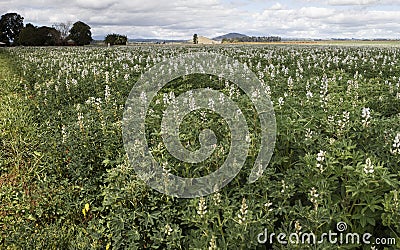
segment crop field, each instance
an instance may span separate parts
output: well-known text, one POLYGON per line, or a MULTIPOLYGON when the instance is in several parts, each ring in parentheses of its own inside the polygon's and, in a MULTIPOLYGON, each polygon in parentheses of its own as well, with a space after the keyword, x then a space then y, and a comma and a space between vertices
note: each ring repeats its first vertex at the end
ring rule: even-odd
MULTIPOLYGON (((279 45, 144 46, 102 47, 7 48, 0 51, 0 249, 12 249, 400 249, 400 47, 392 46, 279 45), (131 157, 123 135, 127 101, 133 87, 153 67, 166 60, 199 52, 229 57, 255 74, 263 89, 250 95, 234 82, 219 75, 194 73, 174 78, 159 89, 152 98, 144 94, 139 97, 148 102, 148 108, 143 115, 148 150, 165 173, 190 178, 205 176, 217 171, 230 156, 231 145, 236 141, 225 114, 216 112, 213 106, 225 104, 224 99, 207 100, 209 107, 197 108, 181 118, 178 140, 186 150, 194 152, 205 147, 203 130, 213 131, 212 151, 207 159, 193 163, 177 159, 164 143, 163 130, 163 117, 184 95, 190 106, 195 89, 213 89, 237 104, 248 128, 248 136, 238 144, 248 144, 246 157, 238 174, 230 182, 207 195, 182 198, 153 189, 136 170, 142 162, 131 157), (254 101, 260 95, 270 98, 276 124, 273 153, 264 170, 252 184, 248 181, 262 148, 263 123, 254 101)), ((189 72, 194 63, 185 64, 185 71, 189 72)), ((180 67, 172 63, 170 69, 180 67)))

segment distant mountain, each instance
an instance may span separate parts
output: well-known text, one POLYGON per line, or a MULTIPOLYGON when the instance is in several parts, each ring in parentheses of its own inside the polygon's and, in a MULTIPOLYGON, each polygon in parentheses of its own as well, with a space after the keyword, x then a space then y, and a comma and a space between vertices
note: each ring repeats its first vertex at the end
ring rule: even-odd
POLYGON ((239 38, 248 37, 248 36, 243 34, 237 33, 229 33, 227 34, 213 38, 212 40, 220 41, 224 39, 230 39, 239 38))
MULTIPOLYGON (((220 41, 213 40, 203 36, 198 36, 198 44, 220 44, 220 41)), ((191 39, 186 42, 188 43, 193 43, 193 39, 191 39)))

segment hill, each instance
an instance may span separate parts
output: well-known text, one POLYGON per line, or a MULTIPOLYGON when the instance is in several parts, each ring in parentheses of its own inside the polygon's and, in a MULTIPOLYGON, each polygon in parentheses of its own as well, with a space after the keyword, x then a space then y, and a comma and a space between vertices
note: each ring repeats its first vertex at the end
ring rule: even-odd
POLYGON ((213 39, 211 40, 220 41, 224 39, 230 39, 239 38, 248 37, 248 36, 243 34, 237 33, 229 33, 227 34, 213 38, 213 39))
MULTIPOLYGON (((218 44, 221 42, 219 41, 213 40, 203 36, 198 36, 198 44, 218 44)), ((192 39, 186 42, 190 43, 193 43, 193 39, 192 39)))

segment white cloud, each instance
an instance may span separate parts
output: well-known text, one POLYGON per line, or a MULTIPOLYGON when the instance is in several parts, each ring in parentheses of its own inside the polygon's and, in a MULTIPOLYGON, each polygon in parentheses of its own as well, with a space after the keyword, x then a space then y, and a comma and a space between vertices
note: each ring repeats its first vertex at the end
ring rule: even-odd
POLYGON ((156 37, 167 39, 190 39, 193 33, 211 37, 230 32, 238 32, 253 35, 279 35, 285 37, 312 37, 316 38, 347 37, 370 38, 377 37, 400 38, 400 9, 395 0, 326 0, 322 1, 310 0, 300 0, 295 2, 291 0, 260 1, 262 0, 194 0, 190 1, 182 0, 168 1, 122 0, 74 0, 68 3, 63 0, 24 0, 16 1, 2 0, 0 4, 0 8, 4 13, 12 11, 20 13, 25 19, 25 23, 31 22, 37 25, 51 25, 57 22, 76 21, 80 20, 90 25, 94 35, 103 35, 114 32, 125 34, 131 38, 156 37))
POLYGON ((276 3, 269 9, 272 10, 279 10, 283 9, 283 5, 280 3, 276 3))
POLYGON ((368 5, 375 4, 381 2, 380 0, 328 0, 328 4, 331 5, 345 5, 343 6, 350 5, 368 5))
POLYGON ((335 14, 335 10, 326 8, 312 7, 304 7, 299 10, 299 11, 302 16, 309 18, 315 19, 319 19, 326 18, 335 14))

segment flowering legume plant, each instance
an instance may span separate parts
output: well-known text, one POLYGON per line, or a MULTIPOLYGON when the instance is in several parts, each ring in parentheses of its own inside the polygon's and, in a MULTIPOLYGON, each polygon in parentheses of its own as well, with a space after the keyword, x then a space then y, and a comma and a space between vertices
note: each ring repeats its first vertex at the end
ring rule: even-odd
MULTIPOLYGON (((377 248, 400 249, 400 49, 395 47, 270 46, 220 46, 212 47, 168 46, 137 46, 114 48, 14 48, 1 53, 6 53, 20 78, 15 91, 24 96, 33 114, 38 140, 36 148, 26 148, 25 157, 32 167, 24 170, 25 180, 21 185, 11 182, 1 186, 0 226, 3 246, 14 248, 144 249, 372 249, 367 245, 357 244, 347 245, 323 243, 318 245, 270 242, 260 244, 256 237, 267 228, 269 232, 312 232, 319 235, 335 229, 338 222, 347 222, 349 232, 397 239, 397 245, 382 245, 377 248), (127 159, 122 140, 121 127, 124 105, 131 89, 142 73, 160 61, 181 54, 200 51, 218 53, 237 59, 251 69, 266 86, 274 105, 277 125, 277 139, 273 157, 262 177, 253 184, 246 183, 259 149, 260 122, 249 97, 233 83, 217 76, 203 75, 187 75, 174 80, 162 89, 152 101, 146 117, 146 132, 150 150, 155 158, 167 171, 183 177, 197 177, 207 175, 220 167, 229 152, 230 132, 222 117, 209 110, 197 110, 186 117, 180 127, 180 140, 190 150, 200 149, 199 131, 208 128, 214 131, 218 140, 213 155, 201 164, 181 163, 169 154, 162 142, 160 133, 162 114, 177 96, 192 89, 212 86, 234 100, 241 108, 249 127, 251 145, 246 163, 237 177, 219 192, 202 198, 180 199, 171 197, 153 190, 137 177, 127 159)), ((2 162, 1 174, 9 174, 13 167, 2 162)), ((1 149, 6 156, 7 145, 3 145, 1 149)))

